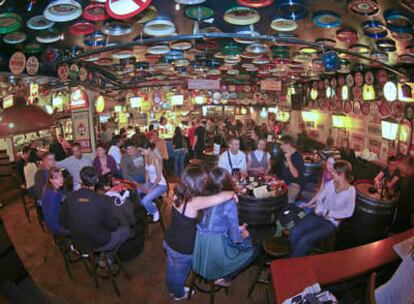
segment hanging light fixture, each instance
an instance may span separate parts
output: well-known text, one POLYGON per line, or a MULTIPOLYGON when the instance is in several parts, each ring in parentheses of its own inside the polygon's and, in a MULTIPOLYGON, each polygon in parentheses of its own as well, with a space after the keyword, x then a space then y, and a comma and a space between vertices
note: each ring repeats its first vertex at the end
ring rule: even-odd
POLYGON ((393 141, 396 139, 398 131, 399 125, 395 120, 391 119, 386 119, 381 121, 381 126, 382 138, 392 141, 393 141))
POLYGON ((0 137, 22 134, 46 129, 54 125, 54 122, 52 116, 48 115, 45 110, 38 106, 34 105, 27 105, 24 96, 13 96, 14 102, 13 106, 4 110, 0 115, 0 137))

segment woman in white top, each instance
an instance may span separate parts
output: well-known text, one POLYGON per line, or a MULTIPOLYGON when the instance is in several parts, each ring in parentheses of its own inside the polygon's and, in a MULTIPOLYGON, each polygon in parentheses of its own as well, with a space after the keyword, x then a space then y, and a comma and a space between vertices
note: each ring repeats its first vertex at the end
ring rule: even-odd
POLYGON ((154 200, 162 196, 168 189, 166 180, 162 173, 162 158, 157 155, 154 151, 155 147, 155 144, 147 142, 145 142, 140 147, 145 158, 146 180, 144 192, 147 194, 142 198, 141 203, 148 212, 153 218, 154 222, 158 221, 160 217, 159 211, 155 205, 154 200))
POLYGON ((315 208, 314 212, 308 214, 293 227, 289 237, 291 245, 291 250, 290 257, 296 257, 305 256, 314 245, 330 237, 336 230, 341 220, 351 217, 353 214, 355 206, 356 190, 350 183, 351 179, 352 167, 349 162, 340 160, 334 164, 333 179, 326 184, 318 194, 314 204, 308 207, 315 208))
POLYGON ((114 159, 117 165, 118 170, 120 170, 120 165, 122 156, 120 148, 123 143, 121 137, 118 135, 117 135, 112 138, 111 146, 108 152, 108 155, 112 156, 114 159))
POLYGON ((257 149, 253 151, 248 154, 247 163, 247 167, 249 172, 250 171, 257 174, 267 174, 271 169, 271 158, 270 154, 266 151, 266 141, 263 139, 259 139, 257 145, 257 149))

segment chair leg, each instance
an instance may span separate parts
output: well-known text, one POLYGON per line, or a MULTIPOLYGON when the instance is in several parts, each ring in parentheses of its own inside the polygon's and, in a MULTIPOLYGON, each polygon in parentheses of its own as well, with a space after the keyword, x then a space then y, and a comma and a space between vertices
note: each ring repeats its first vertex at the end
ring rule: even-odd
POLYGON ((212 282, 209 282, 210 287, 209 285, 210 300, 210 304, 214 304, 215 300, 215 291, 216 293, 214 281, 210 281, 212 282))
POLYGON ((65 268, 68 275, 71 280, 74 280, 73 277, 69 255, 69 253, 66 247, 65 246, 62 242, 62 240, 57 240, 55 239, 60 250, 62 255, 63 255, 65 268))
POLYGON ((120 292, 116 283, 114 275, 112 269, 112 267, 109 261, 109 257, 108 254, 105 253, 104 256, 104 261, 107 269, 109 273, 110 279, 113 286, 118 297, 120 297, 120 292))
POLYGON ((27 201, 25 195, 26 194, 22 194, 21 196, 21 200, 23 205, 24 211, 29 223, 31 223, 30 215, 30 211, 28 205, 27 206, 27 201))
POLYGON ((266 263, 265 259, 263 259, 258 267, 258 270, 256 274, 253 282, 248 291, 248 298, 250 298, 255 288, 257 283, 258 283, 259 279, 263 272, 265 268, 266 263))
POLYGON ((124 274, 129 281, 131 278, 131 277, 124 267, 121 261, 116 253, 114 253, 114 258, 118 265, 120 269, 124 274))
POLYGON ((197 275, 193 272, 191 272, 189 282, 189 288, 190 286, 189 293, 189 297, 187 298, 191 299, 192 294, 194 289, 195 289, 195 282, 197 278, 197 275))
POLYGON ((97 262, 95 256, 93 252, 91 252, 90 251, 89 256, 91 267, 91 272, 94 279, 95 285, 98 290, 99 288, 98 276, 97 271, 97 262))

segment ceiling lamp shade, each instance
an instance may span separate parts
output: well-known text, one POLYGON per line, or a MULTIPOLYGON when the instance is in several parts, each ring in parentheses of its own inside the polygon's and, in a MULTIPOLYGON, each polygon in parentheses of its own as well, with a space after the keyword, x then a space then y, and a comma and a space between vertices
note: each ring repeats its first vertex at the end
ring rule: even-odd
POLYGON ((393 141, 394 140, 396 139, 398 131, 398 128, 399 126, 397 122, 393 120, 389 119, 385 120, 382 120, 381 122, 381 126, 382 138, 393 141))
POLYGON ((16 96, 13 106, 4 110, 0 115, 0 137, 4 137, 8 136, 21 134, 38 131, 44 129, 46 129, 54 125, 53 117, 48 114, 41 107, 33 105, 27 105, 24 97, 20 96, 16 96))

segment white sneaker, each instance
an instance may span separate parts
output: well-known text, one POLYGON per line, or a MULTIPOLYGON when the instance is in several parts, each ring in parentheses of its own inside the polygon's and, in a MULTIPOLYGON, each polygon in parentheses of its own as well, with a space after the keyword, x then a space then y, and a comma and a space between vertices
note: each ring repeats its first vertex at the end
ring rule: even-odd
MULTIPOLYGON (((177 301, 186 300, 190 298, 190 288, 188 287, 184 287, 184 290, 185 292, 183 296, 179 298, 174 297, 174 300, 177 301)), ((195 292, 194 288, 191 293, 191 298, 194 294, 195 292)))
POLYGON ((152 220, 154 221, 152 222, 156 222, 159 221, 160 217, 160 215, 159 211, 156 211, 153 216, 152 220))

